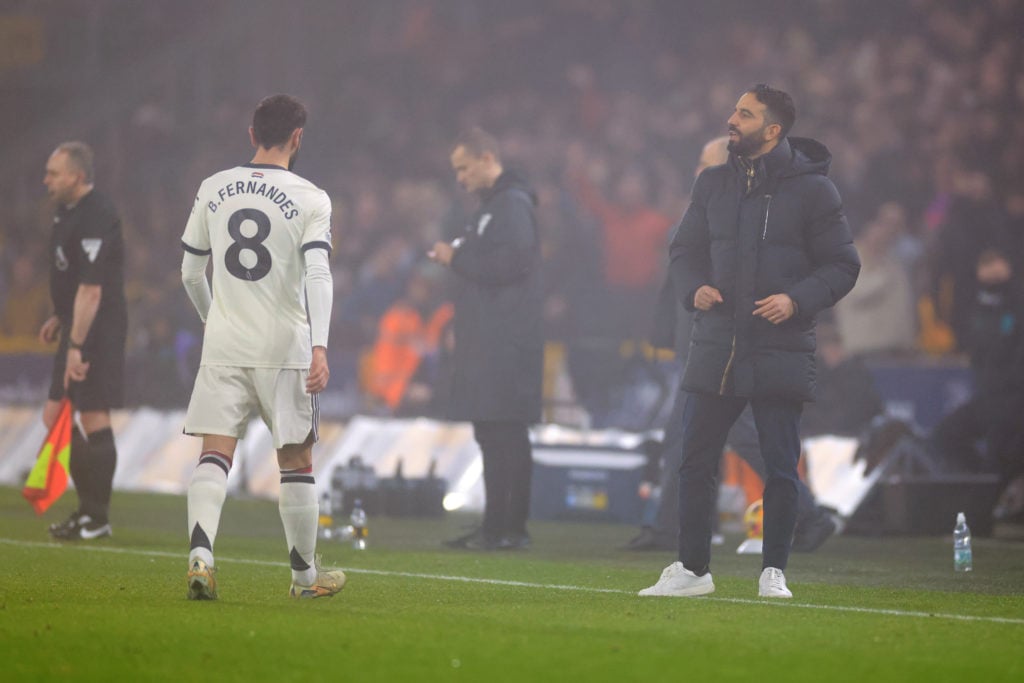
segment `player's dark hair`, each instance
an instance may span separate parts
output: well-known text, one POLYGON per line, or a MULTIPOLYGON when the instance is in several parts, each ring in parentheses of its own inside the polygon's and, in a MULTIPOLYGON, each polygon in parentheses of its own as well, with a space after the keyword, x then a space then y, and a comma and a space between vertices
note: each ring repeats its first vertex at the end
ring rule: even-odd
POLYGON ((794 124, 796 117, 795 105, 791 96, 786 92, 762 83, 751 87, 746 92, 754 94, 757 100, 766 106, 766 124, 779 124, 781 128, 780 137, 785 137, 794 124))
POLYGON ((304 127, 307 119, 307 112, 305 106, 297 99, 288 95, 279 94, 267 97, 260 102, 254 112, 252 124, 254 137, 257 144, 265 150, 284 145, 295 130, 304 127))
POLYGON ((484 153, 491 153, 495 159, 500 161, 501 157, 499 144, 496 138, 479 127, 473 127, 460 133, 454 141, 453 148, 463 147, 469 154, 476 158, 482 157, 484 153))
POLYGON ((83 174, 85 184, 93 184, 94 172, 94 157, 93 152, 90 146, 83 142, 75 141, 68 141, 60 144, 55 150, 65 154, 71 164, 83 174))

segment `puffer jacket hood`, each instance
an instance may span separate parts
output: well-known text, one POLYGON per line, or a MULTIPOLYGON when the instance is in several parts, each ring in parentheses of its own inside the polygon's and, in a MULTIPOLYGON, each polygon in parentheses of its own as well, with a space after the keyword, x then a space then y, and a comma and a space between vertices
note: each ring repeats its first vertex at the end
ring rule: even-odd
POLYGON ((485 203, 489 201, 494 197, 507 190, 517 190, 525 194, 529 199, 533 206, 538 205, 538 198, 536 194, 529 185, 524 176, 515 170, 505 169, 502 173, 496 180, 494 185, 481 193, 481 200, 485 203))
POLYGON ((811 138, 793 137, 785 139, 791 149, 791 163, 788 169, 783 169, 780 174, 784 177, 790 177, 803 174, 815 173, 827 176, 829 172, 832 156, 827 147, 823 144, 811 138))

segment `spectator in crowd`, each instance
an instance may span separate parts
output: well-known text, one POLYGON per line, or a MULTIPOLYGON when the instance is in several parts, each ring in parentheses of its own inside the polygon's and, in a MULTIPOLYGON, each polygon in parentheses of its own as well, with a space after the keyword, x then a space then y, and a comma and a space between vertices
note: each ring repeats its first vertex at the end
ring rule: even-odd
POLYGON ((711 593, 715 589, 709 569, 712 516, 717 496, 716 475, 728 432, 747 404, 751 404, 766 470, 764 498, 764 549, 758 595, 773 598, 792 598, 784 576, 797 515, 798 492, 799 422, 803 402, 813 399, 815 316, 852 290, 860 265, 835 187, 827 177, 831 155, 821 143, 810 139, 787 137, 797 115, 790 95, 761 83, 743 93, 728 121, 730 158, 727 164, 705 170, 696 180, 692 200, 670 246, 672 279, 679 300, 696 313, 682 387, 687 393, 683 413, 682 464, 680 470, 680 508, 679 560, 665 569, 656 584, 639 592, 643 596, 687 596, 711 593))
POLYGON ((531 543, 526 524, 529 515, 532 457, 528 426, 541 418, 542 344, 542 292, 540 278, 540 238, 534 215, 535 196, 522 177, 504 167, 496 138, 477 127, 459 136, 449 159, 459 184, 479 199, 480 205, 462 234, 452 242, 435 242, 429 257, 450 269, 457 279, 455 296, 453 377, 449 418, 472 422, 475 437, 483 457, 483 474, 486 498, 483 524, 479 530, 446 543, 451 547, 479 550, 524 549, 531 543))
POLYGON ((974 379, 974 391, 971 399, 941 420, 929 437, 929 444, 936 457, 949 468, 960 471, 997 473, 1004 487, 1024 472, 1024 424, 1020 418, 1024 413, 1024 294, 1005 247, 986 247, 978 257, 976 298, 968 325, 969 335, 966 340, 974 379))
POLYGON ((914 349, 916 338, 915 305, 911 284, 905 267, 893 250, 899 236, 896 232, 898 224, 879 215, 865 226, 855 243, 862 260, 861 271, 854 289, 835 306, 835 316, 846 352, 853 355, 889 353, 908 353, 914 349))
POLYGON ((659 276, 661 255, 671 225, 670 219, 651 205, 650 184, 643 170, 637 165, 627 166, 613 182, 613 199, 607 199, 585 172, 586 162, 581 160, 576 163, 584 168, 570 168, 570 178, 583 209, 599 221, 602 236, 605 282, 608 297, 605 303, 611 336, 637 340, 643 338, 650 325, 659 276))
POLYGON ((423 415, 431 410, 438 384, 436 375, 442 350, 442 337, 453 315, 451 303, 438 300, 436 275, 419 268, 412 273, 407 284, 405 295, 389 308, 380 319, 376 341, 370 353, 367 393, 385 406, 386 410, 396 416, 423 415))
POLYGON ((51 308, 50 298, 44 279, 38 276, 37 270, 30 254, 26 253, 17 256, 11 265, 6 290, 6 298, 0 318, 0 334, 11 337, 33 338, 50 314, 51 308))
POLYGON ((969 159, 955 164, 952 174, 952 194, 947 212, 931 244, 931 291, 941 317, 952 328, 958 350, 969 352, 972 321, 978 283, 976 273, 979 255, 986 246, 999 242, 1006 228, 1005 214, 995 200, 992 179, 980 161, 969 159))

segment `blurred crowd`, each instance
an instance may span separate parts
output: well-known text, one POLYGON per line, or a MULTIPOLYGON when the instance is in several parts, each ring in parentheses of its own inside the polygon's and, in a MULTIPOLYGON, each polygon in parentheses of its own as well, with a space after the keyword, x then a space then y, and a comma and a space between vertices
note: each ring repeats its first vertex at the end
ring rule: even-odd
MULTIPOLYGON (((335 312, 331 335, 332 386, 345 394, 345 410, 398 411, 394 387, 374 388, 374 354, 387 312, 401 305, 421 315, 408 346, 443 369, 446 344, 435 314, 445 303, 446 277, 424 263, 424 251, 436 239, 455 235, 471 200, 459 194, 448 165, 449 142, 459 128, 479 124, 503 141, 506 165, 522 170, 538 190, 544 243, 547 333, 555 366, 548 391, 596 407, 629 365, 622 352, 649 336, 670 233, 685 208, 699 151, 707 140, 722 134, 737 97, 754 82, 767 82, 793 93, 798 115, 793 135, 817 138, 832 150, 832 167, 864 264, 859 284, 834 312, 846 351, 854 355, 952 354, 964 349, 979 255, 995 247, 1017 264, 1024 250, 1024 100, 1023 0, 909 0, 903 3, 782 0, 773 3, 582 0, 409 0, 288 4, 239 2, 134 3, 106 0, 87 10, 43 3, 42 16, 57 45, 73 27, 103 26, 126 42, 120 53, 107 48, 109 36, 65 44, 36 69, 80 68, 80 79, 67 91, 83 104, 28 93, 19 125, 53 111, 78 110, 73 131, 96 148, 98 184, 122 211, 129 256, 130 360, 134 403, 183 405, 194 372, 201 330, 179 283, 180 237, 198 182, 217 169, 249 160, 245 130, 251 110, 269 83, 304 98, 311 114, 297 171, 326 189, 333 199, 335 312), (262 49, 253 36, 274 26, 281 32, 273 50, 262 49), (87 67, 73 67, 75 44, 92 56, 87 67)), ((67 135, 63 132, 4 171, 0 271, 0 351, 25 351, 49 308, 46 291, 48 209, 40 181, 46 153, 67 135)), ((402 381, 428 391, 444 380, 434 373, 402 381)), ((4 142, 31 131, 6 120, 4 142)))

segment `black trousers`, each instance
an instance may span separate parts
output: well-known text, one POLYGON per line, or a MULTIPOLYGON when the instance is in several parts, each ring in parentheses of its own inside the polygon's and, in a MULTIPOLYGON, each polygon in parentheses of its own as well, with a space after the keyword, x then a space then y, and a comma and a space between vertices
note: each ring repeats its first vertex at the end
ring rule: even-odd
POLYGON ((762 566, 786 569, 797 515, 799 478, 797 469, 800 452, 799 421, 803 406, 801 402, 778 399, 754 399, 687 392, 683 409, 682 454, 679 483, 679 559, 686 568, 700 575, 708 572, 713 524, 717 499, 720 458, 730 429, 749 402, 752 409, 765 470, 763 559, 762 566))
POLYGON ((526 521, 529 515, 532 469, 532 453, 527 423, 512 421, 473 421, 474 436, 481 450, 483 459, 483 473, 486 499, 483 526, 484 536, 494 539, 526 534, 526 521))
MULTIPOLYGON (((654 532, 659 538, 677 539, 679 530, 679 472, 682 454, 683 411, 686 404, 688 394, 680 389, 677 393, 671 414, 665 428, 662 450, 662 469, 660 483, 661 495, 653 525, 654 532)), ((747 406, 727 434, 726 444, 764 481, 766 477, 764 461, 761 454, 759 439, 751 408, 747 406)), ((813 518, 818 509, 814 495, 802 480, 798 482, 798 496, 797 511, 798 525, 802 520, 813 518)))

